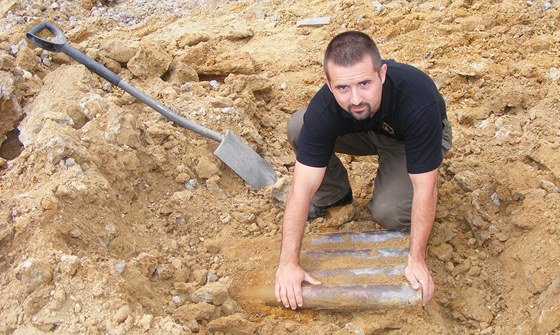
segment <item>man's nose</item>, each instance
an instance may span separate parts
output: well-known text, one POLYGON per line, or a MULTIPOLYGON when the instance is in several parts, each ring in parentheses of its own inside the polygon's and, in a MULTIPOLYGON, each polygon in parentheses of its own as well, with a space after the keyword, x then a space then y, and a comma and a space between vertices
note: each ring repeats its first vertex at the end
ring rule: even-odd
POLYGON ((360 105, 362 101, 362 98, 360 93, 358 89, 356 88, 352 88, 351 91, 351 104, 356 105, 360 105))

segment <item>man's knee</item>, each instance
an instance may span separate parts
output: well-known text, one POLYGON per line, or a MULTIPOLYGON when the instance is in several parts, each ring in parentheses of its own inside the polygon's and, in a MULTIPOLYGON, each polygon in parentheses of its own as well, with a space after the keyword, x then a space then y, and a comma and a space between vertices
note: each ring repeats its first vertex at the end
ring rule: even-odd
POLYGON ((303 116, 306 110, 305 108, 296 112, 292 115, 288 121, 287 127, 287 131, 288 143, 293 147, 291 148, 297 149, 297 143, 303 122, 303 116))
POLYGON ((404 206, 392 203, 377 201, 373 200, 369 202, 368 207, 374 221, 381 225, 384 229, 393 230, 401 230, 410 228, 411 222, 410 208, 406 208, 409 206, 404 206))

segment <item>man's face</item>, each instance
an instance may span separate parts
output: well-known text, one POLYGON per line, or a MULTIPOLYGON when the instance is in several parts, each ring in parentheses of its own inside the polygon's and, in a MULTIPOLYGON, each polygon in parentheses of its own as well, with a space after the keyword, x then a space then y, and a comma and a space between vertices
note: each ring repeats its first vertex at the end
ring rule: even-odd
POLYGON ((379 110, 381 101, 382 91, 382 86, 385 80, 387 66, 383 64, 378 74, 374 69, 373 62, 370 57, 366 56, 360 62, 348 67, 340 66, 332 63, 328 64, 328 72, 330 79, 325 76, 325 81, 330 89, 339 105, 352 116, 355 120, 364 120, 373 116, 379 110))

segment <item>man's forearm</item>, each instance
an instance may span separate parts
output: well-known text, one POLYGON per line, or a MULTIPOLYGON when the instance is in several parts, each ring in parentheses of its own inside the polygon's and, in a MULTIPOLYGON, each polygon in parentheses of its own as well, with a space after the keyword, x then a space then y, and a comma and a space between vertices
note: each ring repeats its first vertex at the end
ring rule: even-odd
POLYGON ((435 207, 432 212, 431 205, 426 201, 415 201, 418 203, 422 203, 423 208, 415 210, 413 203, 412 220, 410 238, 410 257, 416 260, 425 260, 426 249, 433 225, 435 214, 435 207))
POLYGON ((411 216, 411 222, 410 245, 409 257, 414 260, 425 261, 426 250, 428 242, 432 229, 435 218, 437 199, 437 171, 435 177, 431 171, 424 180, 414 182, 413 178, 414 191, 411 216))
POLYGON ((297 264, 299 261, 299 255, 306 219, 308 213, 309 203, 305 204, 307 202, 302 199, 295 199, 298 197, 290 190, 286 203, 286 208, 283 221, 282 232, 282 242, 280 258, 280 263, 292 263, 297 264))
POLYGON ((282 232, 282 242, 280 258, 280 263, 285 263, 290 262, 296 264, 299 262, 299 254, 305 225, 309 212, 309 208, 312 198, 319 186, 323 178, 326 168, 315 168, 306 166, 296 162, 293 181, 288 194, 284 214, 282 232))

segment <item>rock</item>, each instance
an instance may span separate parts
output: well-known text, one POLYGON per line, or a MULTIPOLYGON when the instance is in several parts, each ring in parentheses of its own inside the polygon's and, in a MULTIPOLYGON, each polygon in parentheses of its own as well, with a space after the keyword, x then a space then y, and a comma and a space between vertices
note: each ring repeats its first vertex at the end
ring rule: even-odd
POLYGON ((160 264, 156 266, 156 273, 160 279, 165 280, 169 279, 173 277, 175 273, 175 268, 170 264, 160 264))
POLYGON ((455 276, 462 273, 466 272, 471 268, 472 264, 471 260, 467 259, 460 264, 456 266, 454 266, 452 274, 455 276))
POLYGON ((538 334, 547 334, 552 332, 556 329, 560 327, 560 277, 557 277, 550 285, 545 292, 543 292, 539 298, 539 309, 538 316, 536 321, 537 325, 538 334))
POLYGON ((482 245, 490 238, 490 233, 486 229, 488 224, 482 217, 477 214, 472 210, 470 210, 465 213, 464 219, 465 219, 479 244, 482 245))
POLYGON ((115 312, 112 318, 112 321, 117 324, 123 323, 129 316, 130 314, 130 307, 127 305, 123 305, 115 312))
POLYGON ((172 83, 179 85, 183 85, 188 82, 198 82, 199 78, 198 74, 193 68, 182 62, 172 63, 169 69, 168 74, 166 81, 172 83))
POLYGON ((191 273, 189 268, 181 268, 176 270, 174 276, 174 280, 177 282, 187 282, 189 278, 191 273))
MULTIPOLYGON (((51 72, 43 79, 44 84, 35 99, 33 104, 27 106, 26 116, 19 125, 20 133, 18 137, 24 146, 37 142, 48 151, 58 151, 55 141, 51 142, 53 138, 64 139, 62 145, 66 144, 73 150, 84 145, 69 142, 76 142, 74 134, 71 130, 73 126, 69 124, 72 120, 66 112, 67 110, 71 115, 73 110, 78 110, 79 103, 83 96, 98 87, 100 81, 82 65, 72 65, 70 66, 62 66, 51 72), (47 147, 50 142, 56 147, 47 147), (63 115, 61 119, 58 115, 63 115)), ((59 154, 52 154, 56 157, 59 154)))
POLYGON ((214 176, 206 180, 206 186, 209 192, 215 196, 219 198, 224 200, 227 199, 227 195, 224 190, 220 187, 218 183, 219 179, 219 176, 214 176))
POLYGON ((224 83, 232 87, 235 92, 240 93, 243 91, 248 91, 255 95, 265 94, 270 92, 274 86, 271 82, 269 78, 263 76, 255 75, 230 74, 225 78, 224 83))
POLYGON ((32 72, 36 69, 40 61, 40 58, 36 56, 30 48, 26 46, 22 46, 19 51, 16 58, 16 65, 20 68, 27 71, 32 72))
POLYGON ((485 322, 488 324, 490 324, 494 317, 491 311, 487 307, 482 295, 482 292, 472 287, 465 290, 454 299, 451 304, 453 309, 461 314, 468 319, 474 320, 480 322, 485 322))
POLYGON ((213 271, 209 271, 207 275, 207 282, 216 282, 220 279, 219 278, 213 271))
POLYGON ((208 323, 208 330, 211 332, 223 331, 222 332, 234 335, 251 335, 255 333, 257 327, 254 323, 245 319, 239 314, 233 314, 235 315, 226 316, 212 321, 208 323))
POLYGON ((541 185, 543 189, 549 193, 559 193, 559 188, 553 183, 547 180, 543 179, 542 181, 541 179, 541 185))
POLYGON ((181 259, 177 258, 172 258, 171 257, 170 262, 174 269, 181 269, 182 267, 182 263, 181 259))
POLYGON ((67 274, 71 276, 74 276, 80 265, 80 261, 79 257, 72 255, 62 255, 60 259, 60 265, 62 272, 67 274))
POLYGON ((46 193, 41 200, 41 206, 44 211, 56 211, 58 208, 59 201, 54 194, 50 193, 46 193))
POLYGON ((67 298, 66 292, 62 289, 58 288, 57 287, 52 294, 52 298, 50 303, 49 304, 49 309, 55 311, 60 310, 63 306, 67 298))
POLYGON ((174 335, 187 335, 192 334, 191 330, 188 328, 186 328, 179 324, 175 323, 171 317, 169 316, 168 316, 164 318, 158 323, 158 327, 164 332, 155 332, 158 333, 174 335))
POLYGON ((453 248, 450 244, 446 243, 445 243, 438 246, 431 248, 430 249, 430 253, 436 256, 439 260, 443 261, 447 261, 450 260, 453 252, 453 248))
POLYGON ((117 263, 114 267, 115 271, 120 274, 120 273, 124 272, 124 271, 126 267, 126 263, 122 260, 118 262, 117 263))
POLYGON ((560 70, 557 69, 553 67, 551 69, 550 67, 549 74, 550 76, 553 81, 557 81, 560 80, 560 70))
POLYGON ((188 296, 191 296, 197 288, 196 284, 192 283, 179 282, 175 282, 174 285, 174 289, 178 291, 179 293, 183 293, 188 296))
POLYGON ((478 180, 475 173, 471 171, 465 170, 466 171, 461 171, 456 174, 455 174, 454 178, 457 182, 463 191, 468 192, 473 192, 477 187, 479 185, 478 180))
POLYGON ((501 242, 506 242, 509 238, 510 237, 505 234, 506 233, 498 232, 500 233, 496 233, 495 236, 496 239, 501 242))
POLYGON ((201 286, 206 284, 208 271, 204 269, 196 269, 198 270, 194 270, 191 275, 193 280, 195 284, 197 284, 201 286))
POLYGON ((130 60, 127 64, 128 69, 136 76, 144 80, 149 78, 156 77, 160 78, 168 70, 172 60, 171 56, 164 50, 162 46, 155 42, 151 41, 143 41, 138 51, 130 60))
POLYGON ((160 90, 159 94, 164 101, 172 101, 176 99, 177 97, 177 91, 172 87, 166 87, 162 90, 160 90))
POLYGON ((145 332, 147 332, 152 326, 154 320, 154 316, 149 314, 144 314, 137 323, 140 328, 145 332))
POLYGON ((0 69, 5 70, 7 70, 11 69, 15 67, 15 58, 11 55, 0 53, 0 69))
POLYGON ((0 248, 2 248, 6 245, 10 243, 13 239, 15 232, 13 227, 7 222, 0 222, 0 248))
POLYGON ((16 278, 20 280, 27 288, 29 292, 41 287, 43 287, 51 284, 53 276, 53 270, 50 264, 45 261, 29 258, 18 266, 15 271, 16 275, 16 278))
POLYGON ((199 178, 204 179, 209 179, 214 176, 220 176, 219 164, 215 159, 211 159, 205 156, 201 156, 195 168, 195 172, 199 178))
POLYGON ((73 62, 73 61, 70 57, 65 54, 61 52, 56 52, 58 53, 52 53, 51 52, 50 57, 53 63, 60 64, 67 64, 73 62))
POLYGON ((105 129, 104 137, 108 142, 128 146, 132 148, 138 148, 140 144, 139 132, 136 126, 136 117, 129 113, 124 113, 118 106, 112 106, 107 112, 107 125, 105 129))
POLYGON ((468 275, 471 277, 475 277, 479 276, 481 271, 480 267, 476 266, 472 266, 468 271, 468 275))
POLYGON ((79 104, 80 110, 83 115, 88 119, 93 119, 102 113, 106 111, 112 110, 115 106, 110 106, 110 104, 102 97, 96 93, 88 93, 84 97, 80 99, 79 104))
POLYGON ((149 277, 151 277, 156 271, 158 262, 156 257, 147 253, 140 253, 135 259, 135 260, 137 264, 138 268, 144 276, 149 277))
POLYGON ((210 304, 206 303, 200 303, 196 304, 187 304, 177 308, 173 314, 173 318, 181 323, 181 324, 186 325, 193 320, 208 320, 215 312, 216 307, 210 304))
POLYGON ((359 325, 358 325, 351 323, 347 323, 344 327, 344 329, 348 330, 351 334, 360 335, 364 335, 366 334, 364 329, 359 325))
POLYGON ((456 114, 456 118, 460 125, 471 126, 474 124, 475 118, 474 120, 474 115, 469 111, 459 110, 456 114))
POLYGON ((214 57, 210 57, 206 58, 206 62, 197 67, 196 70, 199 75, 213 76, 211 75, 220 76, 226 76, 233 73, 236 74, 244 74, 248 75, 256 73, 255 62, 254 60, 248 52, 240 52, 238 51, 229 53, 219 54, 214 57))
POLYGON ((338 227, 343 225, 353 220, 353 219, 356 214, 356 208, 352 205, 348 205, 346 206, 330 208, 328 211, 328 218, 327 222, 328 226, 334 227, 338 227))
POLYGON ((25 298, 23 302, 23 312, 29 315, 34 315, 47 305, 49 301, 50 297, 49 293, 53 286, 40 286, 42 287, 37 287, 35 291, 29 293, 25 298))
POLYGON ((313 18, 308 18, 303 20, 299 20, 296 24, 297 27, 310 26, 319 26, 326 25, 330 24, 331 20, 330 17, 311 17, 313 18))
POLYGON ((188 33, 181 36, 177 43, 180 48, 182 48, 194 46, 200 43, 209 41, 210 37, 206 34, 200 33, 192 33, 190 34, 188 33))
POLYGON ((135 55, 138 51, 139 47, 139 43, 137 41, 114 39, 115 40, 104 41, 101 46, 101 53, 110 59, 122 64, 127 64, 135 55))
POLYGON ((221 246, 220 245, 217 241, 212 240, 208 239, 209 240, 205 240, 204 245, 208 252, 212 254, 218 254, 220 251, 221 246))
POLYGON ((235 313, 239 309, 238 305, 236 301, 230 298, 227 298, 221 306, 221 310, 223 315, 230 315, 235 313))
POLYGON ((298 326, 298 324, 290 321, 287 321, 284 325, 284 327, 287 331, 291 333, 297 330, 298 326))
POLYGON ((532 151, 528 152, 528 156, 537 163, 543 165, 543 167, 550 171, 556 180, 560 180, 560 157, 557 153, 559 149, 549 146, 541 145, 536 149, 532 151))
POLYGON ((17 92, 16 84, 16 80, 13 74, 4 71, 0 71, 0 109, 1 113, 0 132, 0 138, 4 135, 16 128, 17 122, 23 117, 23 111, 20 105, 17 92))
POLYGON ((217 306, 221 305, 229 298, 228 289, 226 285, 222 282, 218 281, 219 282, 214 282, 208 283, 204 286, 194 292, 191 297, 191 301, 197 303, 204 302, 211 303, 217 306))
POLYGON ((236 27, 236 28, 229 31, 225 34, 225 38, 228 40, 232 41, 241 40, 255 36, 254 35, 254 30, 249 27, 236 27))

